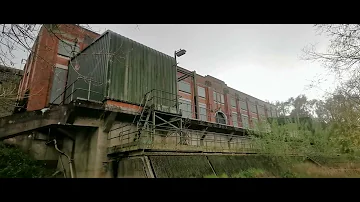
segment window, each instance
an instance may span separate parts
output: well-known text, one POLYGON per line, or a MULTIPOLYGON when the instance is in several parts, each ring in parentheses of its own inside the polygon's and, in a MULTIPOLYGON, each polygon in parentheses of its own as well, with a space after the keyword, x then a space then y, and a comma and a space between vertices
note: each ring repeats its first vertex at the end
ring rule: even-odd
POLYGON ((76 44, 76 47, 74 42, 71 42, 63 40, 59 40, 58 49, 58 54, 63 56, 70 57, 72 56, 73 51, 75 51, 74 55, 75 54, 81 51, 80 50, 79 44, 76 44))
POLYGON ((200 120, 205 121, 207 121, 207 115, 206 104, 199 103, 199 112, 200 110, 199 114, 200 120))
POLYGON ((267 109, 266 111, 267 117, 271 117, 271 111, 267 109))
POLYGON ((241 115, 242 119, 243 128, 247 128, 245 129, 249 128, 249 123, 248 116, 246 115, 241 115))
POLYGON ((179 90, 183 92, 190 93, 191 95, 191 90, 190 83, 188 83, 184 81, 181 81, 177 84, 179 84, 179 90))
POLYGON ((67 71, 66 69, 56 67, 54 71, 53 83, 52 85, 50 99, 50 103, 56 104, 60 104, 63 100, 63 96, 59 96, 64 92, 65 88, 66 81, 67 71))
POLYGON ((239 101, 240 108, 243 110, 247 110, 246 111, 248 110, 247 105, 245 101, 239 101))
POLYGON ((233 125, 234 127, 238 127, 238 122, 237 113, 233 112, 232 113, 232 119, 233 125))
POLYGON ((205 88, 198 86, 198 96, 204 98, 205 98, 205 88))
POLYGON ((226 119, 225 114, 221 112, 217 112, 215 116, 216 120, 216 123, 225 124, 226 124, 226 119))
POLYGON ((252 104, 250 104, 250 109, 252 113, 257 113, 256 109, 256 105, 252 104))
POLYGON ((258 119, 256 118, 252 118, 253 126, 256 127, 257 127, 258 121, 258 119))
POLYGON ((258 105, 258 114, 264 116, 265 114, 265 108, 262 106, 258 105))
POLYGON ((272 112, 272 117, 277 117, 276 111, 274 109, 272 112))
POLYGON ((182 117, 187 118, 192 118, 192 109, 191 102, 190 100, 180 99, 179 102, 179 109, 181 110, 182 116, 182 117))
POLYGON ((220 93, 214 91, 213 93, 214 101, 215 103, 219 103, 224 104, 224 95, 220 93))
POLYGON ((236 102, 234 98, 231 98, 230 103, 231 101, 231 106, 235 108, 236 108, 236 102))

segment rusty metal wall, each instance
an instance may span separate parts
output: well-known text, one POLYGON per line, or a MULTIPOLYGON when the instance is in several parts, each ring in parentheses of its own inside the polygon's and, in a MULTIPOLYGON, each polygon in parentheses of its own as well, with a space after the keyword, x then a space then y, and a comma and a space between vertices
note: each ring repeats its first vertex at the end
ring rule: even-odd
POLYGON ((66 101, 67 103, 77 98, 88 99, 97 101, 101 101, 104 99, 104 95, 106 86, 106 77, 108 62, 110 58, 109 51, 110 36, 108 32, 106 32, 93 43, 86 48, 76 56, 71 59, 69 63, 68 74, 66 97, 66 101))
POLYGON ((155 104, 157 104, 169 107, 174 105, 177 93, 177 86, 175 62, 174 58, 111 31, 107 31, 93 43, 72 59, 69 65, 68 83, 67 84, 68 89, 66 94, 67 102, 79 98, 101 101, 106 99, 131 103, 136 104, 140 104, 146 93, 154 89, 160 90, 155 95, 165 99, 157 99, 155 104), (81 79, 78 78, 86 78, 92 81, 81 79), (90 94, 87 93, 90 89, 90 94))
MULTIPOLYGON (((141 102, 145 94, 154 88, 169 93, 160 93, 158 96, 168 99, 175 99, 177 88, 176 71, 174 58, 127 38, 112 32, 111 33, 111 37, 110 49, 113 56, 112 60, 109 63, 108 77, 109 85, 107 90, 107 94, 108 99, 128 102, 136 104, 141 102)), ((172 104, 165 102, 160 104, 168 106, 172 104)))

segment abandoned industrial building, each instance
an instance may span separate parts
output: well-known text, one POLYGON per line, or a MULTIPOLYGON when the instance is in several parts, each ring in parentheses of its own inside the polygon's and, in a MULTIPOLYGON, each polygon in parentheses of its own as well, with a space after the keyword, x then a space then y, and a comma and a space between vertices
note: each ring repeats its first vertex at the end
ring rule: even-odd
POLYGON ((257 122, 272 117, 278 117, 274 106, 228 86, 224 82, 209 75, 203 76, 177 65, 177 57, 185 54, 185 50, 175 51, 174 56, 167 55, 109 30, 100 35, 75 25, 59 25, 60 29, 53 31, 43 26, 33 47, 33 52, 41 57, 30 55, 24 68, 24 74, 20 82, 18 93, 18 103, 22 101, 24 96, 28 98, 23 107, 27 111, 0 118, 0 139, 9 141, 31 151, 35 158, 54 164, 67 177, 87 178, 98 177, 162 177, 160 162, 168 161, 172 158, 180 158, 179 154, 186 155, 198 162, 212 161, 209 155, 250 153, 254 151, 246 135, 248 129, 255 129, 257 122), (62 151, 65 155, 59 154, 58 149, 62 151), (64 166, 65 161, 69 163, 64 166))

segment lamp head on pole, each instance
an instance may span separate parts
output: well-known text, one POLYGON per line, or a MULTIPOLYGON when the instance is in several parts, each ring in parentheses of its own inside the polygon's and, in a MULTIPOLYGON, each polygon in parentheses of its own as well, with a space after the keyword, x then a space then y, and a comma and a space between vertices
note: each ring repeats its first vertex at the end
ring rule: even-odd
POLYGON ((187 51, 183 49, 179 49, 181 50, 175 51, 175 55, 178 57, 179 57, 185 54, 186 52, 187 51))

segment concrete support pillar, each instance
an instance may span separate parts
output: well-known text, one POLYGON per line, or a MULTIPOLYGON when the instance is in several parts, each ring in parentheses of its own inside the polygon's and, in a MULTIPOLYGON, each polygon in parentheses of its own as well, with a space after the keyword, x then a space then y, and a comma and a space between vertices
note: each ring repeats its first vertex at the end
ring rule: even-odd
POLYGON ((111 165, 109 160, 107 157, 107 153, 108 141, 107 139, 108 133, 104 132, 104 126, 100 126, 95 132, 96 144, 95 163, 94 172, 94 176, 92 177, 99 178, 111 178, 111 165))

